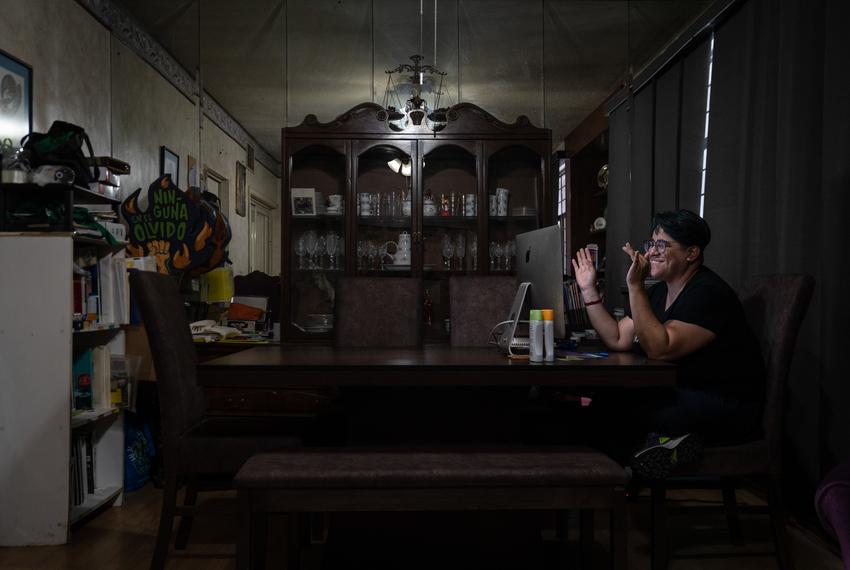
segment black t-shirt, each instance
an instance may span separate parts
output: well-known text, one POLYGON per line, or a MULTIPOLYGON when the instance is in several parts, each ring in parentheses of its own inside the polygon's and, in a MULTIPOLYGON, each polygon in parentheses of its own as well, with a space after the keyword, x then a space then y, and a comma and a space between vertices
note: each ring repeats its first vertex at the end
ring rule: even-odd
MULTIPOLYGON (((758 343, 746 320, 743 307, 736 293, 722 278, 705 266, 701 266, 685 286, 668 310, 665 310, 667 286, 663 281, 652 286, 648 292, 652 311, 661 323, 673 320, 694 324, 716 333, 716 338, 706 346, 676 361, 678 368, 678 386, 738 397, 744 400, 754 401, 763 399, 765 370, 758 343)), ((644 353, 637 341, 634 348, 640 353, 644 353)))

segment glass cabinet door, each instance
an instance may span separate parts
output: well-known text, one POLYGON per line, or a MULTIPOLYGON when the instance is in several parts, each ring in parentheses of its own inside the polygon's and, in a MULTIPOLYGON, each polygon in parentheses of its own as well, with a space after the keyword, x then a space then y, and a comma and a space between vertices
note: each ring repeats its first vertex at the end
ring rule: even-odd
POLYGON ((325 338, 332 333, 336 282, 344 270, 345 224, 346 158, 342 147, 311 145, 292 154, 290 167, 289 210, 288 237, 290 325, 299 333, 308 337, 325 338))
POLYGON ((537 229, 542 215, 543 185, 541 162, 541 155, 528 147, 515 144, 494 150, 488 157, 487 200, 488 231, 486 253, 488 257, 486 261, 490 273, 501 274, 514 272, 516 268, 515 259, 516 252, 515 239, 517 234, 537 229))
POLYGON ((479 271, 478 247, 479 231, 479 188, 478 145, 476 141, 427 141, 422 143, 423 168, 422 173, 421 197, 424 288, 426 297, 423 313, 426 341, 443 341, 448 339, 451 326, 449 315, 448 280, 450 276, 475 273, 479 271))
POLYGON ((413 169, 410 140, 392 144, 381 141, 363 141, 358 143, 355 161, 355 174, 354 197, 356 201, 357 222, 355 232, 356 275, 411 276, 414 256, 412 233, 412 179, 413 169))

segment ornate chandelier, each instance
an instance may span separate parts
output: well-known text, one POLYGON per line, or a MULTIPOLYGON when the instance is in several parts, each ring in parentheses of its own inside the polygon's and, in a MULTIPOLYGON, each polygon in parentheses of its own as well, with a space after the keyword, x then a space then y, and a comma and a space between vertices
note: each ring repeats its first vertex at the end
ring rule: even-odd
POLYGON ((382 105, 386 109, 388 122, 394 131, 403 131, 411 125, 418 126, 424 122, 427 128, 435 132, 441 130, 445 127, 447 118, 447 108, 440 106, 440 99, 443 92, 443 79, 446 74, 433 65, 425 65, 421 63, 424 58, 420 55, 411 55, 412 64, 401 64, 391 70, 386 71, 388 79, 382 105), (401 88, 405 83, 392 79, 395 74, 409 74, 409 92, 411 96, 403 103, 400 95, 401 88), (423 96, 423 91, 428 87, 431 82, 433 101, 429 104, 423 96), (432 89, 437 75, 439 79, 439 83, 436 89, 432 89))

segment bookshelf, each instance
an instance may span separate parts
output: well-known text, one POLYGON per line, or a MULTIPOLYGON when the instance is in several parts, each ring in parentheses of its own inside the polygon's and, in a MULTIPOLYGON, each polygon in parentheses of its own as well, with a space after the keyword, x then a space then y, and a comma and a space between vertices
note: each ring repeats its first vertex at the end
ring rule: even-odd
POLYGON ((0 474, 0 546, 63 544, 68 541, 71 526, 108 504, 120 505, 123 498, 124 432, 123 413, 101 397, 92 410, 73 414, 72 364, 80 351, 106 346, 111 354, 124 354, 124 332, 121 324, 93 322, 87 330, 75 330, 72 318, 74 307, 72 280, 74 261, 81 248, 87 248, 98 260, 122 248, 89 238, 81 239, 68 231, 17 231, 0 233, 0 258, 5 264, 0 276, 0 314, 4 315, 0 333, 0 446, 3 452, 0 474), (90 467, 74 475, 74 457, 91 456, 90 467), (81 494, 75 495, 75 477, 84 483, 81 494))

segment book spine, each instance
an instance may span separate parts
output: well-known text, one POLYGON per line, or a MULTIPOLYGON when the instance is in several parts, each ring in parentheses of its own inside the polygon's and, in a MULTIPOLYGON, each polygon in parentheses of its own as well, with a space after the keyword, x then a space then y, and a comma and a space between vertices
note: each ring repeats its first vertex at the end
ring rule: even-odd
POLYGON ((89 431, 84 434, 85 446, 85 455, 87 482, 87 490, 89 494, 93 494, 96 487, 94 469, 94 448, 93 433, 89 431))

